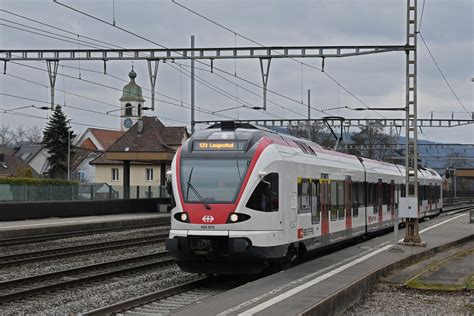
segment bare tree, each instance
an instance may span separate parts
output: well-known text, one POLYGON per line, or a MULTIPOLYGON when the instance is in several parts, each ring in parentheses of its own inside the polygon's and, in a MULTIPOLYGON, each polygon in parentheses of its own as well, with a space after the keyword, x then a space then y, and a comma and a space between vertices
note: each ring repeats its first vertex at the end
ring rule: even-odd
POLYGON ((42 142, 42 137, 43 133, 41 129, 37 126, 33 126, 29 128, 26 133, 26 142, 27 142, 31 144, 38 144, 42 142))
POLYGON ((26 143, 27 131, 28 130, 24 129, 22 125, 20 125, 11 133, 12 135, 12 143, 13 143, 15 147, 19 147, 26 143))
POLYGON ((8 146, 10 145, 12 141, 12 137, 11 130, 10 131, 9 125, 3 124, 2 124, 0 128, 0 146, 8 146))
MULTIPOLYGON (((311 130, 311 141, 312 141, 324 147, 332 148, 335 143, 335 139, 331 134, 324 126, 319 124, 314 123, 310 126, 311 130)), ((307 139, 308 133, 308 127, 305 123, 301 123, 297 126, 293 126, 289 127, 289 134, 295 136, 305 138, 307 139)))
POLYGON ((373 159, 382 160, 387 160, 394 155, 394 150, 384 150, 377 147, 380 145, 388 145, 394 142, 393 138, 389 135, 383 133, 383 126, 379 123, 375 121, 369 121, 367 125, 361 128, 359 133, 355 133, 351 136, 353 143, 359 146, 359 148, 351 151, 351 153, 357 155, 373 159))

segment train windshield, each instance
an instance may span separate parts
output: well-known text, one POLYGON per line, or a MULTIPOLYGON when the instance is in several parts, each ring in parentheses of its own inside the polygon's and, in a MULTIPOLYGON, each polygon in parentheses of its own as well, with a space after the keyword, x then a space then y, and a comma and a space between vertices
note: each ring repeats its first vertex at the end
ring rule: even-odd
POLYGON ((187 203, 202 203, 206 204, 221 203, 231 203, 235 201, 244 178, 250 161, 246 159, 239 159, 231 158, 227 159, 197 158, 181 159, 181 179, 184 201, 187 203))

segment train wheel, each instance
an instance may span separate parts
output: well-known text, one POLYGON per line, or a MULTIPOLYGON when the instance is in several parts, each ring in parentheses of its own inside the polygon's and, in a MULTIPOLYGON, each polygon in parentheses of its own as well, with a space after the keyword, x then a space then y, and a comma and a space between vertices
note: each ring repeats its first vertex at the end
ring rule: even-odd
POLYGON ((286 269, 294 265, 295 265, 296 261, 298 257, 298 252, 296 248, 292 245, 290 245, 286 254, 282 261, 282 269, 286 269))

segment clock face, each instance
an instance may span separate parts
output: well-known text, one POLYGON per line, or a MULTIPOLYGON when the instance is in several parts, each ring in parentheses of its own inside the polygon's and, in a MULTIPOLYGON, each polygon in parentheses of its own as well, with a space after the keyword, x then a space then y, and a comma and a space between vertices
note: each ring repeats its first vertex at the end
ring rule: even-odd
POLYGON ((126 118, 123 123, 124 127, 129 128, 131 128, 133 125, 133 123, 132 119, 128 118, 126 118))

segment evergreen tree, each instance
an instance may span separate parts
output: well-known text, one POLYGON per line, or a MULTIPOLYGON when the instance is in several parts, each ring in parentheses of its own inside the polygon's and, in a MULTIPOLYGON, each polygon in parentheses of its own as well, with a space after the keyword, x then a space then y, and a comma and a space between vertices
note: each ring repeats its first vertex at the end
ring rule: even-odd
POLYGON ((50 166, 49 175, 52 178, 66 178, 67 176, 68 143, 68 135, 70 132, 71 151, 70 156, 73 157, 72 141, 76 136, 68 125, 67 118, 60 106, 56 106, 55 110, 48 123, 43 133, 43 142, 45 145, 48 152, 48 162, 50 166))

